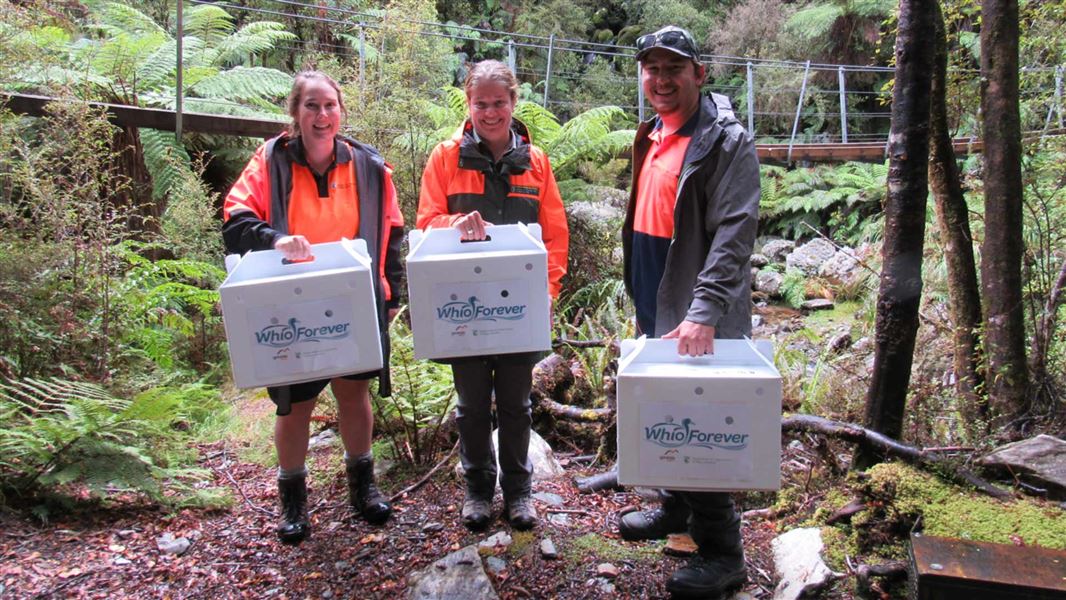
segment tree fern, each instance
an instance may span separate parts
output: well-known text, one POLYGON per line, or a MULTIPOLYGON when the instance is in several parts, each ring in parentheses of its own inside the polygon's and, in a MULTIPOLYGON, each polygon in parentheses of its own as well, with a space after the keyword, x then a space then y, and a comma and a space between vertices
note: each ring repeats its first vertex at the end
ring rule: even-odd
POLYGON ((219 66, 227 66, 241 64, 249 55, 272 50, 278 42, 298 39, 296 35, 285 30, 285 26, 280 23, 263 21, 246 24, 233 34, 221 40, 217 45, 217 56, 213 62, 219 66))
POLYGON ((233 17, 218 5, 210 4, 198 4, 184 9, 184 34, 194 36, 204 41, 207 46, 215 46, 220 44, 234 32, 233 17))
POLYGON ((363 51, 363 60, 368 63, 372 63, 377 61, 379 57, 379 51, 368 39, 361 42, 359 36, 356 34, 341 33, 336 36, 343 41, 355 52, 363 51))
POLYGON ((841 3, 831 1, 811 4, 795 13, 786 23, 786 28, 790 31, 803 38, 809 40, 820 38, 827 36, 835 22, 845 14, 845 8, 841 3))
POLYGON ((214 75, 203 78, 190 88, 190 92, 203 98, 224 98, 230 100, 246 100, 284 97, 290 90, 292 83, 292 77, 274 69, 259 67, 235 67, 228 70, 219 72, 214 75))
POLYGON ((176 40, 170 39, 160 45, 142 61, 136 66, 136 76, 141 85, 148 89, 154 88, 161 85, 165 85, 170 79, 174 77, 176 57, 176 40))
POLYGON ((534 144, 542 147, 553 139, 561 127, 556 116, 552 112, 536 103, 525 101, 518 101, 514 111, 514 117, 521 121, 527 128, 534 144))
POLYGON ((167 36, 166 30, 145 13, 129 5, 117 2, 102 2, 91 0, 86 3, 90 9, 94 24, 109 34, 115 34, 123 32, 138 34, 146 34, 167 36))

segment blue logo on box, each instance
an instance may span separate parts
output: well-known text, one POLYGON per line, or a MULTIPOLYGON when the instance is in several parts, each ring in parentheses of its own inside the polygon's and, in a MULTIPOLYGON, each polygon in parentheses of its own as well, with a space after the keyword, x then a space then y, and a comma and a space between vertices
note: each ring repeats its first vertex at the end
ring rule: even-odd
MULTIPOLYGON (((683 418, 681 423, 674 423, 673 417, 668 415, 665 420, 650 427, 645 427, 645 440, 665 448, 675 448, 685 446, 692 446, 737 451, 741 450, 747 447, 750 435, 742 433, 706 432, 694 427, 695 423, 691 418, 683 418)), ((732 419, 726 421, 731 423, 732 419)))
POLYGON ((437 319, 456 324, 462 324, 474 321, 490 321, 505 320, 514 321, 521 320, 526 314, 527 305, 523 304, 505 305, 491 307, 483 305, 476 296, 472 296, 466 301, 451 301, 437 308, 437 319))
POLYGON ((350 335, 350 322, 346 322, 316 327, 305 327, 298 325, 297 318, 290 318, 286 324, 274 323, 255 333, 257 344, 278 348, 285 347, 300 342, 318 342, 324 340, 344 339, 350 335))

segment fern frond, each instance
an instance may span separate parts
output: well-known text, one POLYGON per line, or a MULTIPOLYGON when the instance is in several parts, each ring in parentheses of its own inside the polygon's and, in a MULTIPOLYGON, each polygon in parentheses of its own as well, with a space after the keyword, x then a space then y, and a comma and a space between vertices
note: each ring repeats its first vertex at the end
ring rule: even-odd
POLYGON ((221 41, 217 46, 217 54, 213 63, 219 66, 227 66, 243 64, 249 55, 272 50, 279 42, 298 39, 296 35, 285 30, 285 26, 281 23, 266 21, 259 21, 246 24, 234 33, 221 41))
POLYGON ((861 17, 874 18, 883 17, 892 14, 899 4, 893 0, 848 0, 847 5, 849 11, 861 17))
POLYGON ((97 25, 107 29, 134 34, 143 34, 169 36, 166 30, 145 13, 129 5, 117 2, 110 2, 96 3, 89 3, 91 8, 95 5, 92 15, 97 25))
POLYGON ((202 98, 214 98, 230 100, 247 101, 255 99, 269 100, 281 98, 287 95, 292 85, 292 77, 275 69, 263 67, 235 67, 198 80, 188 91, 202 98))
POLYGON ((786 23, 786 28, 803 39, 812 40, 828 35, 834 23, 845 14, 844 7, 833 2, 826 2, 821 4, 812 4, 796 12, 786 23))
POLYGON ((176 40, 167 40, 137 65, 136 74, 138 81, 147 89, 152 89, 163 84, 175 76, 176 50, 176 40))
POLYGON ((519 101, 514 111, 514 117, 523 123, 529 131, 533 143, 542 147, 550 142, 558 132, 561 127, 556 116, 548 110, 537 104, 526 101, 519 101))
POLYGON ((153 198, 157 200, 163 198, 178 186, 191 162, 188 154, 183 145, 177 142, 173 133, 152 129, 140 129, 139 133, 144 151, 145 164, 153 181, 153 198))
POLYGON ((198 4, 185 9, 184 16, 185 21, 184 30, 186 34, 200 38, 209 46, 217 46, 234 31, 233 17, 220 6, 212 4, 198 4))
POLYGON ((378 61, 379 51, 369 39, 365 39, 361 45, 359 36, 355 34, 342 33, 337 36, 347 44, 350 48, 356 52, 360 52, 360 47, 362 44, 362 51, 364 55, 364 61, 369 62, 378 61))
POLYGON ((45 52, 53 54, 63 53, 71 41, 71 34, 63 28, 52 26, 37 27, 24 31, 4 25, 0 30, 0 35, 4 36, 16 47, 31 48, 38 52, 45 52))

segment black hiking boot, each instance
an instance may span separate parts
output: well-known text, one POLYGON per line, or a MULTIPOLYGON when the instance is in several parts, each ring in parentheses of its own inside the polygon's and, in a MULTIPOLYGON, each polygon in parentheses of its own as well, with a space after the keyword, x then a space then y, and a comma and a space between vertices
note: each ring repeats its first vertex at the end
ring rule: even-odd
POLYGON ((740 554, 722 554, 698 555, 692 558, 687 565, 674 573, 667 583, 667 589, 674 598, 697 598, 711 600, 720 599, 727 593, 738 589, 748 579, 742 550, 740 554))
POLYGON ((281 520, 276 530, 279 540, 283 543, 291 545, 298 545, 310 536, 311 529, 307 512, 307 497, 306 474, 292 477, 278 478, 278 484, 279 496, 282 509, 281 520))
POLYGON ((687 531, 690 512, 689 506, 676 496, 665 496, 661 506, 655 509, 628 513, 622 516, 619 522, 619 528, 622 538, 630 541, 656 539, 665 539, 670 533, 682 533, 687 531))
POLYGON ((385 523, 391 515, 392 508, 385 497, 376 486, 374 476, 374 465, 373 458, 363 458, 346 467, 346 472, 350 503, 354 510, 359 513, 364 520, 373 525, 380 525, 385 523))

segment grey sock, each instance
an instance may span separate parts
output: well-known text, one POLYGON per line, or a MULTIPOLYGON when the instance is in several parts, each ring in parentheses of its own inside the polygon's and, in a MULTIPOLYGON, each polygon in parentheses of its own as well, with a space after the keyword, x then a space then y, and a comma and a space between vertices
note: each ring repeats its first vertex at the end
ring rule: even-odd
POLYGON ((353 466, 361 460, 367 459, 368 460, 373 458, 372 451, 368 451, 364 453, 356 455, 351 455, 345 450, 344 457, 346 466, 353 466))
POLYGON ((282 480, 306 477, 308 473, 306 465, 301 465, 299 468, 287 470, 279 466, 278 471, 278 479, 282 480))

